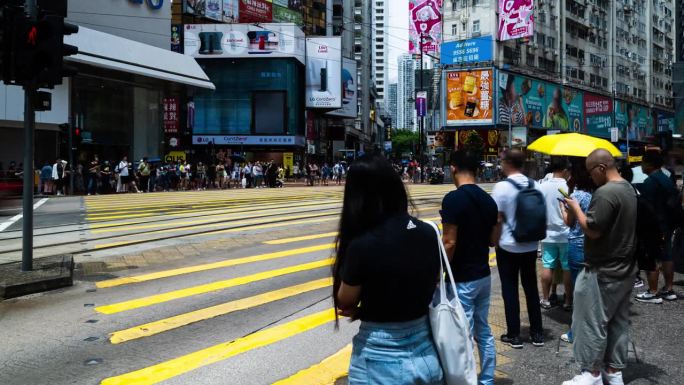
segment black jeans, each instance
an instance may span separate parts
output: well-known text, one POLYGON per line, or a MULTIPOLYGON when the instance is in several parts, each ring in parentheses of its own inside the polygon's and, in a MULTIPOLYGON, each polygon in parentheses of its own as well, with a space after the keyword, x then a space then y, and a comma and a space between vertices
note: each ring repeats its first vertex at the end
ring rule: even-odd
POLYGON ((507 335, 512 338, 520 335, 520 304, 518 290, 518 279, 519 275, 523 288, 527 304, 527 308, 530 325, 530 333, 543 333, 542 321, 537 282, 536 267, 537 252, 535 251, 524 253, 512 253, 497 247, 496 254, 497 264, 502 287, 502 295, 504 303, 507 327, 507 335))

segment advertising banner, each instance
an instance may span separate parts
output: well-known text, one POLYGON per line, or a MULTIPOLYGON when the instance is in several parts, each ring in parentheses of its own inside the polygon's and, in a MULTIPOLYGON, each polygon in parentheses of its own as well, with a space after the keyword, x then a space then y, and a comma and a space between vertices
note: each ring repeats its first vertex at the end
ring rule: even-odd
POLYGON ((272 22, 272 2, 265 0, 239 0, 239 23, 247 23, 272 22))
POLYGON ((675 122, 674 113, 665 111, 656 110, 655 112, 656 122, 656 126, 657 132, 661 132, 670 131, 674 133, 675 126, 675 122))
POLYGON ((416 92, 416 106, 415 104, 416 112, 416 116, 418 117, 422 117, 426 116, 427 104, 427 92, 425 91, 420 91, 416 92))
POLYGON ((409 0, 409 52, 412 54, 419 54, 422 46, 422 52, 432 54, 439 54, 442 41, 442 13, 443 0, 409 0))
POLYGON ((534 0, 499 0, 499 17, 498 40, 502 41, 526 37, 533 36, 534 18, 534 0))
POLYGON ((181 53, 183 48, 182 43, 182 25, 178 24, 171 24, 171 37, 170 48, 172 52, 181 53))
POLYGON ((626 139, 626 135, 629 135, 629 140, 634 141, 643 141, 648 137, 654 136, 653 123, 648 107, 616 100, 615 103, 615 113, 616 125, 620 131, 620 139, 626 139))
POLYGON ((467 143, 469 136, 474 135, 480 136, 484 145, 485 154, 490 155, 497 154, 500 140, 500 134, 498 130, 474 129, 457 130, 456 146, 460 149, 464 149, 467 143))
POLYGON ((223 4, 222 9, 222 18, 224 22, 237 23, 239 20, 239 0, 222 0, 223 4))
POLYGON ((283 153, 283 166, 285 170, 287 170, 287 175, 292 175, 294 168, 293 169, 294 163, 294 154, 291 152, 287 152, 283 153))
POLYGON ((197 3, 203 3, 203 1, 201 0, 183 0, 182 7, 183 5, 183 13, 190 15, 195 15, 198 13, 196 9, 199 4, 197 3))
POLYGON ((556 84, 499 71, 498 76, 498 124, 508 124, 510 120, 512 125, 536 128, 578 132, 582 130, 583 112, 582 93, 576 90, 568 88, 564 89, 556 84))
POLYGON ((273 4, 273 22, 280 22, 293 23, 299 25, 303 25, 303 17, 302 12, 285 7, 279 5, 273 4))
POLYGON ((305 53, 304 34, 300 28, 293 24, 280 23, 255 25, 249 24, 185 24, 184 45, 184 54, 198 58, 227 58, 272 57, 293 57, 298 59, 301 63, 305 63, 305 53))
POLYGON ((171 98, 163 98, 163 125, 165 134, 177 134, 179 131, 179 102, 178 98, 173 97, 171 98))
POLYGON ((482 69, 484 70, 462 71, 452 71, 446 73, 446 126, 460 125, 491 124, 493 120, 492 85, 493 75, 492 69, 482 69))
POLYGON ((355 60, 343 58, 342 77, 342 109, 332 111, 327 114, 330 115, 352 118, 356 118, 358 114, 357 110, 358 106, 357 74, 357 64, 355 60))
POLYGON ((512 137, 511 142, 512 146, 523 147, 527 147, 527 127, 513 127, 511 131, 512 137))
POLYGON ((290 146, 295 145, 304 146, 304 138, 299 136, 267 136, 245 135, 195 135, 192 140, 194 145, 208 145, 211 141, 216 145, 286 145, 290 146))
POLYGON ((493 44, 491 36, 483 36, 478 38, 442 43, 440 59, 441 64, 448 65, 461 64, 479 62, 492 60, 493 44))
POLYGON ((209 19, 219 21, 223 20, 222 12, 223 4, 223 0, 204 0, 205 4, 204 16, 209 19))
POLYGON ((341 37, 311 37, 306 39, 306 108, 342 108, 342 48, 341 37))
POLYGON ((584 110, 586 133, 593 136, 605 138, 611 137, 610 129, 613 127, 612 117, 613 111, 612 100, 610 97, 586 93, 584 95, 584 110))

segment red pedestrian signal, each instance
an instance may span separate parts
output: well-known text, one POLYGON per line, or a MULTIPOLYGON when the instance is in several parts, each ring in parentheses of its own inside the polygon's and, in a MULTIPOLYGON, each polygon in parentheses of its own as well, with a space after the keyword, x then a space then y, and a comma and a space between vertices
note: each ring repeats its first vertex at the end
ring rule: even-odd
POLYGON ((32 26, 29 30, 27 40, 27 42, 25 43, 35 46, 37 42, 38 32, 36 26, 32 26))

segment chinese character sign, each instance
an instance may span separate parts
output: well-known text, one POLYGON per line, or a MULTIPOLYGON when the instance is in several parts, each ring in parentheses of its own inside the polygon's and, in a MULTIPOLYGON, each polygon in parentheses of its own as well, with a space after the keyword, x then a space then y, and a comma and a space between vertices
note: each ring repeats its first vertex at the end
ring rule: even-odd
POLYGON ((163 98, 163 122, 164 130, 165 134, 177 134, 179 131, 179 103, 177 98, 163 98))
POLYGON ((613 125, 612 119, 613 111, 612 99, 610 97, 586 93, 584 96, 584 110, 586 129, 587 133, 593 136, 607 138, 611 136, 611 132, 610 130, 613 125))
POLYGON ((442 44, 441 50, 440 61, 442 64, 449 65, 469 63, 488 61, 492 60, 493 49, 491 36, 483 36, 481 37, 458 41, 446 42, 442 44))
POLYGON ((492 79, 493 76, 491 68, 486 70, 463 71, 459 72, 446 72, 446 109, 447 115, 446 124, 451 126, 455 125, 472 124, 491 124, 493 119, 493 109, 492 98, 493 94, 492 79))
POLYGON ((413 54, 419 54, 422 47, 422 52, 426 53, 435 54, 439 53, 442 40, 442 12, 443 0, 409 0, 409 51, 413 54))
POLYGON ((247 23, 270 22, 272 21, 272 3, 265 0, 240 0, 238 14, 239 12, 239 23, 247 23))
POLYGON ((499 17, 498 40, 502 41, 532 36, 534 23, 534 13, 533 0, 499 0, 499 17))

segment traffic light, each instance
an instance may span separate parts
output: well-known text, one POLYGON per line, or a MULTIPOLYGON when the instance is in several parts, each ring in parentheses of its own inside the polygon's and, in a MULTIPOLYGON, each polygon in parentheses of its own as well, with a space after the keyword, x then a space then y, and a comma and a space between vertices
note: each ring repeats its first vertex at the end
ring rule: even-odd
POLYGON ((72 136, 73 143, 72 143, 74 151, 75 150, 77 150, 80 145, 81 145, 82 141, 81 131, 79 127, 72 127, 73 137, 72 136))
POLYGON ((64 22, 64 16, 53 14, 45 14, 37 24, 37 34, 38 38, 37 51, 35 56, 36 64, 36 79, 41 87, 52 88, 56 85, 62 84, 62 78, 74 76, 77 72, 76 68, 64 64, 64 57, 77 54, 79 48, 63 43, 64 36, 78 32, 78 26, 64 22))

